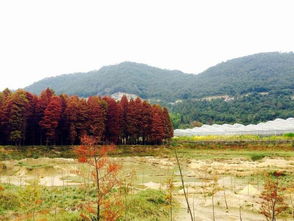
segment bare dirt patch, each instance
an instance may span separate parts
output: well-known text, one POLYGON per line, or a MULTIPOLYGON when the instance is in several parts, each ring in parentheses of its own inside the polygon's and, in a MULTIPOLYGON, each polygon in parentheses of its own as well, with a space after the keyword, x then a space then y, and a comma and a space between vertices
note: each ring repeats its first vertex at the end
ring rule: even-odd
MULTIPOLYGON (((181 162, 183 169, 184 177, 190 203, 191 203, 196 220, 212 220, 212 211, 211 188, 213 182, 216 178, 218 189, 214 196, 215 212, 216 220, 228 221, 229 220, 240 220, 240 207, 243 220, 255 221, 264 220, 264 218, 258 214, 258 196, 262 190, 263 180, 259 177, 273 170, 289 173, 294 173, 294 166, 292 158, 271 157, 266 157, 260 160, 252 161, 241 157, 237 157, 232 159, 182 159, 181 162)), ((39 179, 41 185, 50 186, 57 186, 78 185, 84 181, 76 174, 77 170, 87 171, 86 166, 79 164, 75 159, 53 158, 40 158, 38 159, 30 159, 3 161, 0 164, 0 182, 18 185, 27 185, 34 179, 39 179)), ((124 169, 125 167, 129 173, 132 169, 136 173, 136 177, 134 185, 139 189, 166 189, 167 179, 173 176, 175 187, 174 196, 180 203, 180 208, 176 215, 176 220, 190 220, 186 207, 177 168, 176 161, 173 157, 166 158, 158 157, 117 157, 112 159, 122 164, 124 169)))

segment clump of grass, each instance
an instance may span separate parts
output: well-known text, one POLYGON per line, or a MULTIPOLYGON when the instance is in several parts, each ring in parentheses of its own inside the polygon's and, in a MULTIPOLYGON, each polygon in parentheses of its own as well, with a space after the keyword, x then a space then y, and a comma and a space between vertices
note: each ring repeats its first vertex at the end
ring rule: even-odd
POLYGON ((80 212, 76 211, 70 211, 62 210, 58 210, 58 211, 45 214, 41 214, 38 216, 38 220, 54 221, 58 220, 67 221, 75 221, 81 220, 80 212))
POLYGON ((265 156, 266 158, 266 155, 261 153, 253 153, 250 157, 252 161, 257 161, 263 159, 265 156))
POLYGON ((61 157, 68 158, 72 158, 75 156, 72 150, 72 146, 56 146, 52 147, 48 146, 43 146, 39 145, 41 146, 27 146, 23 147, 20 149, 15 146, 0 146, 0 160, 20 160, 26 158, 32 158, 37 159, 41 157, 57 158, 61 157))
MULTIPOLYGON (((80 206, 88 202, 95 200, 96 195, 94 186, 90 186, 87 188, 81 188, 81 186, 49 187, 40 186, 40 196, 42 200, 35 213, 35 218, 39 220, 43 219, 50 220, 80 220, 80 206)), ((127 212, 120 220, 136 220, 140 221, 159 220, 168 220, 169 214, 169 203, 167 195, 165 192, 157 190, 144 190, 136 193, 127 195, 125 201, 127 212)), ((17 215, 24 214, 26 213, 25 209, 20 206, 23 200, 22 197, 24 189, 29 190, 32 189, 25 186, 19 186, 4 184, 0 185, 0 217, 10 220, 13 213, 17 219, 17 215)))
POLYGON ((11 189, 6 190, 6 187, 2 186, 0 186, 0 215, 3 215, 5 211, 16 210, 20 205, 20 203, 18 195, 11 189))
POLYGON ((168 206, 169 204, 167 196, 164 192, 157 190, 145 190, 133 195, 130 195, 127 201, 126 209, 127 208, 128 208, 127 215, 128 220, 163 220, 167 219, 169 214, 169 208, 168 206))

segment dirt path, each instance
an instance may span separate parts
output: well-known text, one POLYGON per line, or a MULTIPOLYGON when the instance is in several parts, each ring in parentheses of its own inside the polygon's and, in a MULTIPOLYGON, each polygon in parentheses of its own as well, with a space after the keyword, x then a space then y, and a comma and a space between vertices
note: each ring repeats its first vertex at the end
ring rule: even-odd
MULTIPOLYGON (((193 204, 193 198, 191 197, 190 196, 189 201, 192 207, 193 215, 195 221, 209 221, 213 220, 213 214, 212 207, 209 205, 205 206, 203 203, 203 198, 202 200, 198 200, 194 199, 194 207, 193 204)), ((226 212, 226 208, 224 207, 220 207, 216 206, 215 209, 215 220, 220 221, 240 221, 240 212, 238 208, 229 208, 228 212, 226 212)), ((178 212, 176 213, 175 218, 176 221, 189 221, 191 220, 190 215, 187 210, 186 200, 185 202, 184 196, 178 196, 177 199, 180 203, 180 208, 178 212)), ((251 221, 264 221, 264 218, 260 215, 255 212, 254 212, 247 210, 241 210, 241 214, 242 220, 251 221)), ((210 200, 212 199, 206 199, 208 200, 206 201, 210 200)))

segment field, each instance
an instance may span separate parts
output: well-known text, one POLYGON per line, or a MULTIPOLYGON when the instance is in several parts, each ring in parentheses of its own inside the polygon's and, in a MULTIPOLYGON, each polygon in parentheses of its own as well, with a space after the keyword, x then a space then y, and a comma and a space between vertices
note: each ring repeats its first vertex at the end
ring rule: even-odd
MULTIPOLYGON (((260 144, 247 142, 242 144, 233 142, 229 143, 181 143, 177 141, 170 145, 162 146, 119 146, 109 158, 122 165, 121 177, 126 178, 124 182, 129 186, 129 192, 124 195, 123 202, 126 206, 120 220, 171 220, 171 214, 173 220, 191 220, 187 207, 180 174, 175 156, 175 150, 177 150, 185 187, 194 220, 240 220, 259 221, 265 220, 265 217, 259 214, 260 202, 260 195, 264 189, 264 183, 269 178, 276 179, 274 174, 279 174, 279 185, 285 187, 283 194, 288 208, 279 215, 278 220, 293 220, 294 157, 293 142, 260 144), (169 203, 169 195, 172 195, 173 203, 169 203), (173 184, 171 189, 168 183, 173 184)), ((91 180, 84 178, 89 176, 89 165, 78 163, 70 147, 27 147, 22 150, 18 150, 14 147, 0 147, 0 184, 0 220, 81 220, 80 214, 82 210, 79 205, 95 199, 95 191, 91 186, 91 180), (29 199, 31 195, 35 197, 35 201, 23 200, 29 199), (82 176, 75 171, 84 172, 82 176)))

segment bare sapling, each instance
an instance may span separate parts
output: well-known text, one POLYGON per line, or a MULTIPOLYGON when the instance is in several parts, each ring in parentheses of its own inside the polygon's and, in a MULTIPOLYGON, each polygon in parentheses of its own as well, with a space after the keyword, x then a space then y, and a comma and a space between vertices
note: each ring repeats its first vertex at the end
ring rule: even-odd
POLYGON ((292 193, 290 193, 290 197, 291 207, 291 212, 293 220, 294 220, 294 209, 293 198, 292 193))
POLYGON ((18 195, 20 196, 20 200, 21 208, 23 208, 26 212, 27 216, 22 218, 26 219, 30 219, 34 221, 36 220, 36 216, 40 209, 43 202, 42 197, 42 188, 40 184, 38 179, 31 181, 30 185, 27 185, 22 188, 19 192, 18 195))
POLYGON ((172 174, 172 176, 168 178, 167 183, 167 189, 166 187, 167 193, 167 200, 169 204, 170 221, 173 221, 173 193, 175 189, 174 181, 174 177, 173 175, 175 174, 172 174))
POLYGON ((133 170, 129 171, 125 174, 124 175, 123 181, 123 185, 121 189, 121 190, 123 197, 123 201, 124 207, 123 205, 124 211, 124 220, 128 220, 128 214, 129 210, 128 203, 128 197, 127 197, 134 188, 134 181, 136 177, 136 172, 133 168, 133 170))
MULTIPOLYGON (((195 192, 194 190, 193 197, 193 213, 194 221, 196 219, 195 210, 195 192)), ((196 187, 195 182, 194 180, 194 189, 196 187)))
POLYGON ((290 206, 292 219, 294 220, 294 200, 293 196, 294 188, 294 182, 293 184, 289 186, 286 188, 287 194, 288 195, 289 195, 290 206))
POLYGON ((225 187, 223 187, 224 199, 226 209, 226 213, 230 212, 229 211, 229 209, 226 196, 226 192, 225 187))
POLYGON ((215 174, 213 177, 213 180, 210 186, 210 192, 212 203, 212 220, 215 221, 215 206, 214 197, 217 192, 221 190, 221 189, 218 184, 218 178, 215 174))
POLYGON ((230 212, 229 211, 229 209, 227 201, 226 192, 226 188, 223 180, 223 188, 224 200, 226 209, 226 213, 230 212))
POLYGON ((241 213, 242 208, 240 204, 239 209, 239 220, 242 221, 242 211, 241 213))
POLYGON ((178 168, 180 173, 180 177, 181 181, 184 194, 184 195, 186 202, 188 210, 188 212, 190 215, 191 221, 194 221, 194 219, 191 207, 189 203, 188 195, 187 194, 184 180, 182 171, 178 156, 176 148, 174 149, 175 151, 175 155, 177 162, 178 168))

